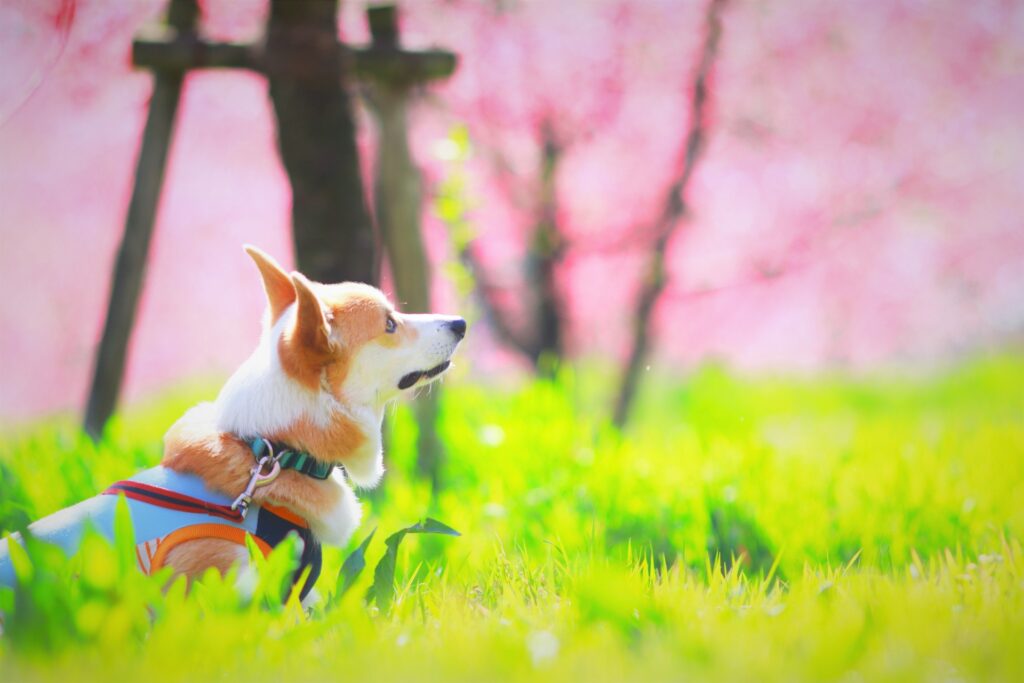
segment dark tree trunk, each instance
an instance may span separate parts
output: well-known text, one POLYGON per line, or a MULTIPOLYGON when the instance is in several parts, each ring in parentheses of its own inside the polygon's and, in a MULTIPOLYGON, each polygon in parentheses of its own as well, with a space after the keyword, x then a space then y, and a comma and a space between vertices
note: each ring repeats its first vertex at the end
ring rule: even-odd
POLYGON ((525 261, 528 291, 527 302, 527 325, 512 325, 511 315, 500 303, 500 288, 489 283, 472 241, 465 244, 459 255, 476 279, 479 301, 494 333, 500 341, 526 357, 540 375, 553 375, 565 353, 565 333, 566 321, 564 296, 558 286, 557 275, 565 258, 567 243, 558 220, 557 176, 564 149, 559 144, 551 125, 546 122, 540 126, 541 148, 539 175, 536 188, 535 221, 525 261))
POLYGON ((298 269, 314 280, 329 282, 349 280, 376 283, 378 275, 376 242, 367 206, 355 140, 355 126, 341 62, 336 23, 338 0, 272 0, 269 22, 265 66, 278 125, 278 140, 283 163, 291 181, 293 232, 298 269))
POLYGON ((620 428, 624 427, 629 418, 641 376, 641 370, 646 364, 651 345, 653 312, 668 280, 666 258, 669 245, 687 211, 686 193, 692 176, 706 144, 709 124, 707 113, 709 82, 718 52, 722 29, 721 15, 727 0, 708 0, 705 16, 706 32, 693 82, 689 124, 677 169, 677 175, 670 185, 664 199, 664 205, 655 230, 656 237, 646 266, 642 286, 638 296, 637 309, 628 359, 620 382, 612 417, 615 425, 620 428))
POLYGON ((540 201, 538 209, 538 221, 534 233, 531 253, 532 269, 535 275, 536 319, 536 344, 532 360, 539 371, 544 374, 550 373, 563 356, 563 328, 565 320, 560 293, 558 289, 556 276, 564 255, 564 240, 557 221, 557 173, 561 152, 552 132, 546 125, 542 134, 543 140, 540 181, 540 201))

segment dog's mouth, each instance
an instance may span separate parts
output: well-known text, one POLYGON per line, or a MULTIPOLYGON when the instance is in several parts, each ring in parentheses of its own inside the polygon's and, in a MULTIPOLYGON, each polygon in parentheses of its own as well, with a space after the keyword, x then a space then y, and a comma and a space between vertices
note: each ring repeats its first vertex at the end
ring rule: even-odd
POLYGON ((403 390, 408 389, 417 384, 420 380, 425 378, 429 380, 434 378, 441 374, 448 369, 451 363, 448 359, 440 364, 430 369, 421 371, 414 371, 403 376, 398 383, 398 389, 403 390))

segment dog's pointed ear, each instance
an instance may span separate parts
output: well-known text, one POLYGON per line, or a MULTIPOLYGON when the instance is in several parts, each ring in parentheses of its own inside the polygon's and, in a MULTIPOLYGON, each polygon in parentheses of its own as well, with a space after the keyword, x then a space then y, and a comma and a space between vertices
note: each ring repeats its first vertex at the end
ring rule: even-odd
POLYGON ((290 277, 273 258, 258 248, 247 244, 244 249, 248 255, 252 258, 259 270, 268 301, 270 312, 270 324, 274 325, 281 315, 296 299, 296 290, 290 277))
POLYGON ((297 313, 291 338, 298 340, 301 345, 310 351, 318 353, 329 354, 331 349, 330 334, 330 328, 321 302, 312 289, 311 282, 300 273, 294 271, 290 277, 297 300, 297 313))

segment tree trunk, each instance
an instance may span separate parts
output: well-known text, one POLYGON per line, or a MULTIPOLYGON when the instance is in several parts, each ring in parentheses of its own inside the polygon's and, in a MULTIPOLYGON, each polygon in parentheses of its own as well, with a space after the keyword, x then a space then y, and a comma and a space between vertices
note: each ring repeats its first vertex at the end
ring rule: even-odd
POLYGON ((476 281, 479 301, 498 340, 525 356, 541 376, 551 376, 564 356, 565 302, 557 284, 557 274, 565 257, 566 241, 558 221, 557 173, 563 152, 550 125, 545 121, 540 127, 541 156, 536 195, 535 220, 525 261, 528 292, 526 299, 527 324, 514 327, 510 313, 499 304, 499 288, 489 284, 472 242, 465 243, 460 254, 476 281))
POLYGON ((564 256, 564 240, 557 222, 557 172, 561 154, 553 133, 548 126, 544 126, 542 134, 542 150, 539 204, 530 257, 530 269, 534 274, 536 341, 533 359, 534 365, 541 374, 551 375, 564 354, 563 341, 564 313, 556 278, 558 269, 564 256))
POLYGON ((706 34, 693 80, 690 120, 679 162, 676 177, 669 186, 655 231, 656 236, 646 268, 638 300, 633 329, 633 338, 626 366, 620 384, 612 416, 614 424, 621 429, 626 424, 636 395, 641 370, 646 363, 651 343, 653 313, 659 298, 667 283, 666 260, 668 246, 687 210, 686 191, 706 142, 708 131, 707 103, 710 76, 717 55, 721 32, 721 16, 726 0, 709 0, 706 12, 706 34))
POLYGON ((282 160, 291 182, 293 232, 297 267, 312 279, 324 282, 351 280, 376 284, 378 259, 374 233, 366 205, 364 187, 359 164, 350 99, 345 86, 337 34, 337 0, 272 0, 269 20, 265 65, 278 126, 278 138, 282 160))

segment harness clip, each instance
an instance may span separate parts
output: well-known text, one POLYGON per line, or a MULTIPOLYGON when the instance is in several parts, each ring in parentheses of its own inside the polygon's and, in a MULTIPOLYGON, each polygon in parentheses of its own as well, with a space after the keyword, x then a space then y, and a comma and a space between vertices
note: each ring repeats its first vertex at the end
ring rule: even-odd
POLYGON ((256 489, 272 483, 280 475, 281 468, 279 460, 271 454, 261 457, 250 471, 251 477, 245 489, 235 500, 231 506, 232 510, 240 509, 243 520, 246 515, 256 489), (271 469, 264 473, 264 468, 269 464, 271 469))

